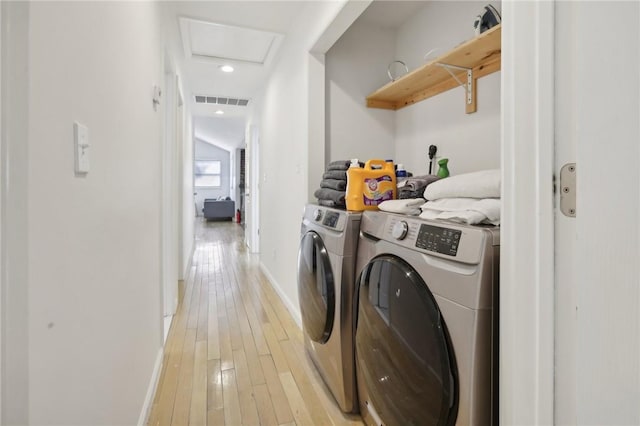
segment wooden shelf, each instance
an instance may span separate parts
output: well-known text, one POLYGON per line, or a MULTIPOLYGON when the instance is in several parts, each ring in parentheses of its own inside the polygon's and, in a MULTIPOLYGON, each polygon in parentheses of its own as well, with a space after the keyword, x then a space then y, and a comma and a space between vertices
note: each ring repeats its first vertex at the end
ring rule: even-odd
POLYGON ((368 107, 396 110, 416 103, 460 86, 460 83, 453 78, 449 70, 462 82, 467 82, 467 71, 456 68, 447 68, 442 64, 465 68, 472 70, 472 86, 470 94, 471 102, 467 102, 467 90, 465 90, 465 97, 466 113, 476 112, 476 79, 485 76, 500 70, 501 60, 501 25, 497 25, 475 38, 465 42, 430 62, 406 74, 397 80, 389 83, 371 94, 366 98, 368 107))

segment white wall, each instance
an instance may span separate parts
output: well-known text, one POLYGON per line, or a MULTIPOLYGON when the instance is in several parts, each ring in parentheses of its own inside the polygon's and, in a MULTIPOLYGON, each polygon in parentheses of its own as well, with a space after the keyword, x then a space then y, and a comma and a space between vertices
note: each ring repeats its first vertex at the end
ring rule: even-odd
POLYGON ((161 331, 160 260, 161 108, 156 113, 152 106, 152 86, 162 84, 162 61, 156 3, 71 2, 67 3, 30 2, 29 66, 28 211, 29 270, 28 287, 28 328, 23 330, 29 337, 29 420, 31 424, 133 424, 137 422, 162 341, 161 331), (84 177, 73 176, 73 123, 76 119, 89 129, 91 171, 84 177))
POLYGON ((395 59, 395 30, 367 23, 361 20, 357 20, 348 30, 332 47, 326 54, 326 156, 327 162, 355 158, 365 161, 372 158, 393 158, 395 149, 395 111, 367 108, 365 98, 376 88, 388 83, 387 65, 395 59))
POLYGON ((195 138, 195 160, 217 160, 221 162, 221 186, 218 188, 195 188, 196 196, 196 202, 198 215, 202 216, 202 211, 205 199, 231 196, 230 183, 230 152, 209 143, 195 138))
MULTIPOLYGON (((454 89, 396 112, 396 146, 395 161, 403 163, 406 169, 417 175, 428 173, 428 148, 432 143, 438 147, 437 157, 449 158, 449 169, 452 175, 484 169, 500 167, 500 71, 478 80, 477 95, 477 113, 465 114, 464 88, 454 89)), ((454 2, 437 1, 425 3, 425 7, 416 13, 398 29, 396 44, 396 58, 405 62, 410 70, 414 69, 425 63, 423 59, 425 54, 433 48, 444 48, 434 53, 437 57, 448 49, 474 37, 472 25, 474 17, 482 10, 484 3, 474 2, 454 2)), ((492 0, 491 4, 500 10, 500 2, 492 0)))
POLYGON ((297 254, 302 210, 309 197, 307 181, 307 173, 310 162, 324 162, 323 158, 313 159, 308 156, 309 130, 309 103, 315 101, 309 98, 308 68, 310 57, 309 51, 345 4, 341 2, 309 2, 284 40, 277 62, 262 94, 255 99, 253 112, 247 123, 259 126, 260 148, 260 257, 263 268, 270 277, 289 309, 299 318, 296 276, 297 254))

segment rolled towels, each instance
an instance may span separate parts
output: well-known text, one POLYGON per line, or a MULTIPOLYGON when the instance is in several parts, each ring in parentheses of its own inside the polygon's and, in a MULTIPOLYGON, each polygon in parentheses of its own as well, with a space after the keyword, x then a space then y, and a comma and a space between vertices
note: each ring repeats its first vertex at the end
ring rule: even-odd
POLYGON ((332 189, 328 188, 320 188, 314 192, 314 196, 319 200, 329 200, 334 201, 337 205, 344 206, 345 204, 345 192, 332 189))
POLYGON ((428 185, 424 192, 424 197, 428 200, 436 200, 444 198, 475 198, 479 199, 492 198, 499 198, 501 183, 500 170, 485 170, 482 171, 458 175, 439 180, 428 185))
POLYGON ((331 171, 327 171, 323 174, 322 178, 325 179, 329 179, 342 180, 346 182, 347 178, 347 171, 332 170, 331 171))
POLYGON ((447 198, 427 202, 421 206, 422 212, 419 217, 427 219, 440 219, 469 224, 487 224, 500 225, 501 204, 501 200, 498 198, 477 199, 473 198, 447 198))
POLYGON ((397 185, 399 190, 416 191, 423 189, 430 184, 441 179, 440 177, 432 175, 422 175, 408 178, 397 185))
POLYGON ((346 181, 344 180, 328 179, 323 179, 320 184, 321 189, 322 188, 328 188, 333 189, 339 191, 345 191, 346 189, 346 181))
POLYGON ((383 211, 408 215, 418 216, 421 212, 420 206, 424 204, 425 200, 422 198, 417 198, 415 199, 389 200, 381 202, 378 206, 378 208, 383 211))

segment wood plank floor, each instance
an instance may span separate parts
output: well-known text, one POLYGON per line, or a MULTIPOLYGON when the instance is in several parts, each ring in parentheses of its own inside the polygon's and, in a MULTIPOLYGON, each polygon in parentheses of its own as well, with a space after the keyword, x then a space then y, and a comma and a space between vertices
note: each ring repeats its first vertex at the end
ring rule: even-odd
POLYGON ((163 368, 148 422, 151 426, 163 425, 362 425, 359 416, 344 416, 304 350, 301 331, 260 269, 257 257, 248 253, 243 242, 244 234, 240 226, 231 222, 206 222, 200 219, 196 222, 196 247, 190 273, 181 290, 181 302, 171 327, 165 348, 163 368))

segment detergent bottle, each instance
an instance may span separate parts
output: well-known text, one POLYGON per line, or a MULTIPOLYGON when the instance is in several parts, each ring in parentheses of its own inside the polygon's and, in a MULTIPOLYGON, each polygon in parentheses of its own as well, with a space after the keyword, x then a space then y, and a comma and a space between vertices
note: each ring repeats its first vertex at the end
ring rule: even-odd
POLYGON ((357 159, 353 159, 347 173, 347 184, 345 200, 347 210, 354 211, 373 210, 377 210, 380 203, 387 200, 391 200, 396 198, 396 177, 393 163, 378 159, 374 159, 367 161, 364 168, 360 167, 357 159))

